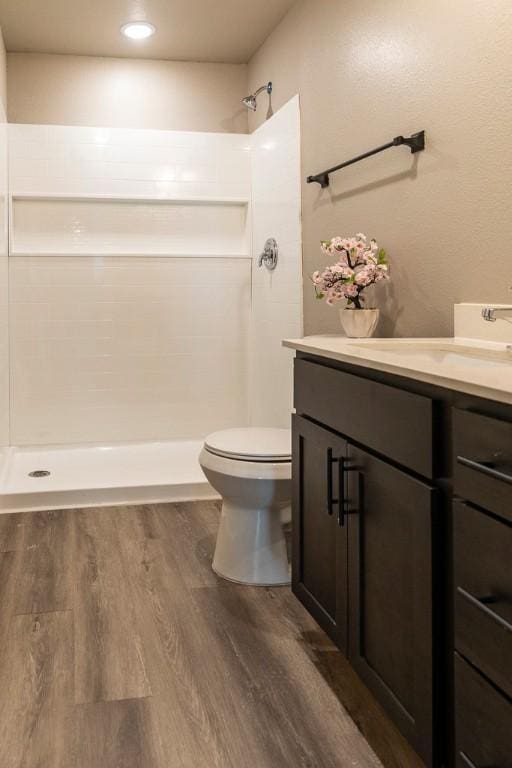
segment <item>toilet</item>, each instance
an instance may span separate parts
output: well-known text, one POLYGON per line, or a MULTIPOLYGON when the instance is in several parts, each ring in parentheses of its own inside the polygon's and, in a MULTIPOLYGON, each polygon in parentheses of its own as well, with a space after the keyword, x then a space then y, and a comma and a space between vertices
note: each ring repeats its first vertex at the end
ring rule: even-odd
POLYGON ((222 496, 222 510, 212 569, 220 576, 231 581, 258 586, 274 586, 290 584, 290 571, 283 522, 289 516, 291 501, 291 434, 289 430, 269 428, 238 428, 215 432, 206 438, 198 460, 210 484, 222 496))

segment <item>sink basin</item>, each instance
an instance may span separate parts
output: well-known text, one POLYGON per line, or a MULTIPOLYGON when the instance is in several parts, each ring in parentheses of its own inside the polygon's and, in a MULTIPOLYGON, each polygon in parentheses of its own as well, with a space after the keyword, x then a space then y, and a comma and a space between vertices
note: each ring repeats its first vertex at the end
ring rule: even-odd
POLYGON ((384 340, 379 340, 350 345, 363 350, 370 350, 387 355, 399 356, 404 362, 408 361, 413 364, 423 365, 428 363, 477 368, 512 368, 512 350, 504 346, 498 349, 453 343, 431 342, 400 342, 384 340))

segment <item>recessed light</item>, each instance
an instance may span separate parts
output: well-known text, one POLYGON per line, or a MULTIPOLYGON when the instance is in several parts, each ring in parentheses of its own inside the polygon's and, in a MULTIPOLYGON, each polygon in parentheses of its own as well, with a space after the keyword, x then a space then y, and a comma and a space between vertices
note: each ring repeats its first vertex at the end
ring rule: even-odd
POLYGON ((135 40, 140 40, 145 39, 153 35, 156 31, 154 25, 148 22, 131 22, 124 24, 121 28, 122 34, 128 38, 135 40))

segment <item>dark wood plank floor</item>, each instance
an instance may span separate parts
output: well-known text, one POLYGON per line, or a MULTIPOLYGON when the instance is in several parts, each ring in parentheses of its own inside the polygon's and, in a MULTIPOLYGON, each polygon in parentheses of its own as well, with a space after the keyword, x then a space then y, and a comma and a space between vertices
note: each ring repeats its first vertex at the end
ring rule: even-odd
POLYGON ((242 587, 217 579, 210 567, 219 515, 218 504, 204 503, 142 506, 0 515, 0 768, 376 768, 382 764, 388 768, 414 768, 421 765, 352 672, 340 654, 286 588, 268 589, 242 587))

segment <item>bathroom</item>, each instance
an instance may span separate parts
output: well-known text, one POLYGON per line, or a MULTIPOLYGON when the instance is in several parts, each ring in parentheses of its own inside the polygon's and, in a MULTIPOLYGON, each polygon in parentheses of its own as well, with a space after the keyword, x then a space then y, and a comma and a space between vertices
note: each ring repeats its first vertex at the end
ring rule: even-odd
POLYGON ((0 637, 0 768, 292 768, 509 768, 512 751, 512 262, 509 255, 512 165, 506 145, 512 122, 512 8, 505 0, 412 2, 352 0, 102 0, 0 0, 0 637))

